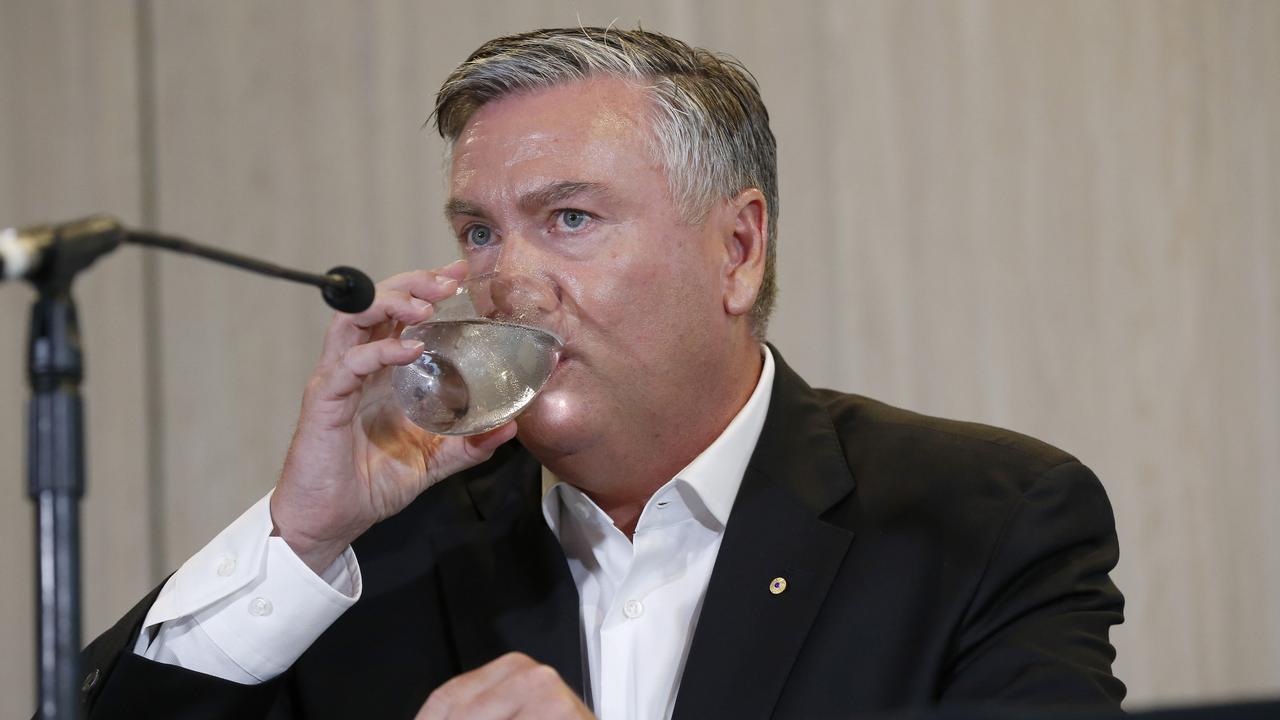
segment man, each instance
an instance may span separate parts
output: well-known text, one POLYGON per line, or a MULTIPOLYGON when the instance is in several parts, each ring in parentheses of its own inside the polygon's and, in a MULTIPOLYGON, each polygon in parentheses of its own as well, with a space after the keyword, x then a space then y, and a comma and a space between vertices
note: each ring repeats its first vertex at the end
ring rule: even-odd
POLYGON ((1096 477, 1066 453, 1004 430, 922 417, 862 398, 807 387, 762 340, 773 296, 777 188, 773 137, 755 84, 739 65, 659 34, 575 27, 500 38, 484 45, 446 81, 437 99, 436 124, 452 148, 448 217, 465 259, 436 272, 409 272, 383 282, 371 310, 333 319, 278 486, 86 651, 91 716, 344 717, 828 717, 941 702, 1116 705, 1125 689, 1110 673, 1109 627, 1122 620, 1122 598, 1106 576, 1118 555, 1110 507, 1096 477), (516 422, 474 438, 436 437, 411 425, 387 401, 385 374, 419 356, 421 345, 398 340, 397 325, 423 321, 465 274, 495 268, 545 275, 558 283, 580 320, 545 391, 516 422))

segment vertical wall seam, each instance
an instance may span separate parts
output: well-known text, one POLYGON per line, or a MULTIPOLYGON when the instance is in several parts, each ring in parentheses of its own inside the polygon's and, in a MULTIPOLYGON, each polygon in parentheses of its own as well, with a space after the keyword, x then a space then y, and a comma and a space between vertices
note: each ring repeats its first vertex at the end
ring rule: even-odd
MULTIPOLYGON (((154 249, 143 250, 142 265, 142 308, 144 343, 143 363, 146 428, 146 505, 148 570, 152 582, 157 582, 167 574, 165 495, 163 464, 165 456, 163 358, 161 322, 160 260, 154 249)), ((159 184, 158 180, 155 40, 153 24, 153 5, 151 0, 135 0, 135 31, 137 51, 137 89, 139 144, 140 222, 143 228, 159 229, 159 184)))

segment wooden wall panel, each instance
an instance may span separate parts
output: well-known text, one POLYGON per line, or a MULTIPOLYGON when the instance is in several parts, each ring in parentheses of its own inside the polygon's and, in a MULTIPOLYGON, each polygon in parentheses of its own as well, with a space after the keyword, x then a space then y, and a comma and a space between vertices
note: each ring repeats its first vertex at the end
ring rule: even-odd
MULTIPOLYGON (((154 4, 156 128, 159 222, 167 230, 315 270, 346 261, 381 276, 409 267, 431 267, 454 257, 441 218, 440 143, 422 126, 441 78, 476 45, 495 34, 551 24, 637 22, 739 56, 759 77, 779 140, 783 195, 780 254, 781 303, 770 336, 808 379, 930 412, 1012 426, 1073 451, 1097 470, 1112 495, 1123 545, 1117 581, 1129 596, 1129 622, 1115 635, 1133 706, 1280 691, 1280 484, 1280 148, 1280 4, 1263 0, 1084 2, 824 0, 788 5, 734 1, 424 3, 182 2, 154 4)), ((328 314, 312 290, 271 283, 181 258, 160 260, 159 417, 163 494, 154 530, 164 541, 157 567, 175 566, 273 484, 328 314)), ((6 61, 43 45, 9 19, 34 17, 34 3, 4 4, 4 93, 35 92, 56 105, 76 83, 98 87, 110 64, 20 70, 6 61)), ((82 126, 37 126, 33 110, 5 111, 0 168, 48 138, 97 153, 134 152, 135 146, 97 142, 82 126)), ((8 170, 0 173, 0 200, 18 222, 71 212, 68 205, 36 206, 8 170)), ((45 33, 77 33, 125 6, 64 4, 45 33)), ((121 59, 117 46, 98 37, 86 52, 121 59)), ((135 202, 136 173, 109 189, 135 202)), ((118 447, 145 456, 145 437, 118 447)))
MULTIPOLYGON (((133 2, 116 1, 96 3, 7 0, 0 5, 0 223, 5 226, 69 219, 101 211, 136 222, 139 215, 138 134, 133 2)), ((146 437, 141 316, 142 261, 138 251, 126 248, 103 260, 78 281, 76 291, 85 345, 88 460, 88 496, 83 506, 83 632, 87 641, 113 623, 152 583, 147 570, 146 437)), ((0 569, 9 581, 0 598, 0 717, 28 717, 35 708, 32 506, 26 498, 25 437, 25 355, 28 307, 35 294, 27 285, 0 286, 0 340, 0 396, 7 398, 0 419, 0 457, 4 457, 4 501, 0 503, 0 569)))
MULTIPOLYGON (((1132 686, 1134 704, 1278 692, 1280 555, 1273 551, 1280 510, 1274 479, 1280 436, 1276 341, 1280 247, 1277 121, 1280 117, 1280 6, 1261 3, 827 3, 805 63, 780 72, 818 75, 792 83, 762 80, 781 129, 783 166, 782 301, 773 335, 782 348, 813 349, 793 358, 814 380, 936 413, 1023 429, 1075 452, 1097 470, 1113 496, 1122 542, 1122 561, 1115 577, 1129 597, 1129 621, 1117 634, 1119 672, 1132 686), (815 137, 814 163, 788 178, 787 139, 802 146, 815 137), (794 121, 808 132, 787 132, 794 121)), ((769 18, 746 18, 741 26, 722 27, 723 38, 767 32, 769 18)), ((756 45, 747 54, 780 56, 784 48, 756 45)))

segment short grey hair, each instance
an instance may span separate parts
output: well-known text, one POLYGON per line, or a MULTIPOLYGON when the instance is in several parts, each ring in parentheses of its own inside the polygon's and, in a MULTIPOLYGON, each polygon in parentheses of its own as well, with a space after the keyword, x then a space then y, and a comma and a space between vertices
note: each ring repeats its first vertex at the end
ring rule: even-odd
POLYGON ((599 76, 612 76, 638 82, 652 97, 654 113, 651 120, 655 155, 665 168, 672 197, 687 223, 701 222, 717 200, 731 199, 747 188, 758 188, 765 197, 768 214, 767 247, 763 282, 751 312, 754 333, 762 339, 776 298, 776 235, 778 204, 776 144, 754 76, 736 59, 690 45, 657 32, 592 27, 544 29, 488 40, 448 76, 437 95, 433 116, 438 132, 452 146, 473 114, 486 103, 519 92, 555 86, 599 76))

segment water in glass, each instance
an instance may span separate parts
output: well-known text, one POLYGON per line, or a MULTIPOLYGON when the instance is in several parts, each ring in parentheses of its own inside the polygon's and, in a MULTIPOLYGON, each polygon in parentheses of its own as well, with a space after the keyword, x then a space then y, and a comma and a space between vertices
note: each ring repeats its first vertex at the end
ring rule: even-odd
POLYGON ((392 381, 396 397, 410 421, 431 432, 449 435, 467 435, 481 433, 504 424, 521 412, 543 387, 558 362, 562 346, 555 336, 543 330, 519 324, 485 319, 431 321, 416 327, 404 336, 424 341, 424 352, 413 364, 395 368, 392 381))

